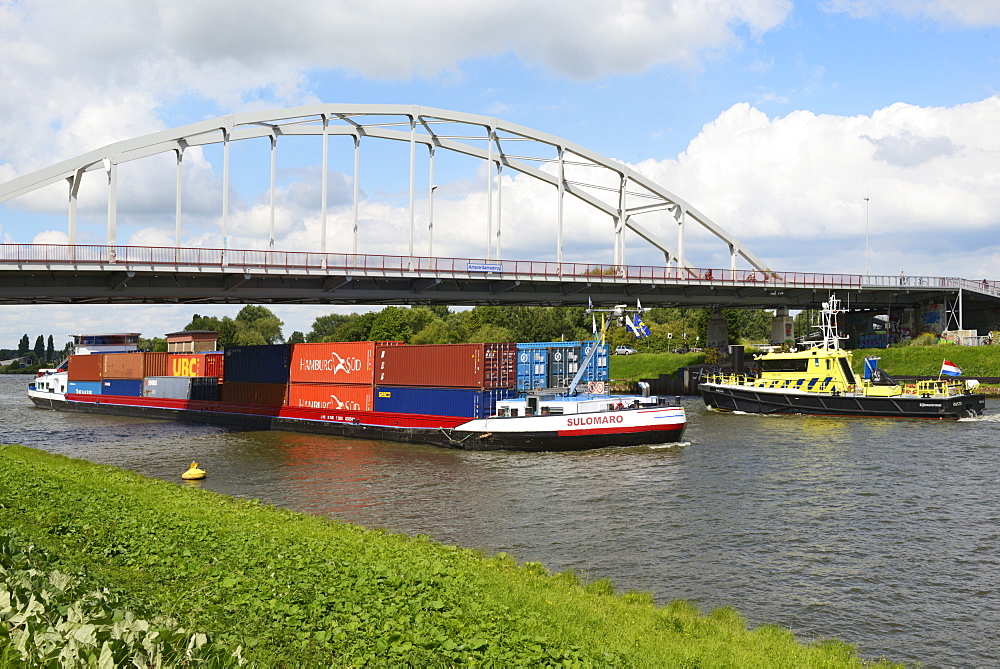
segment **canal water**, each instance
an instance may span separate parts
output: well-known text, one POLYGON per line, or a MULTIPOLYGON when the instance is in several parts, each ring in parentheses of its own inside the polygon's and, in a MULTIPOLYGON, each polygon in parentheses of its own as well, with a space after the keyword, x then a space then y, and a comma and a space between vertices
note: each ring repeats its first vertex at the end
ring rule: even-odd
POLYGON ((659 602, 686 598, 706 612, 725 605, 736 607, 753 626, 771 622, 789 628, 805 640, 832 636, 857 645, 862 656, 935 666, 996 666, 1000 653, 1000 401, 989 400, 986 417, 955 422, 735 415, 709 412, 696 397, 684 400, 690 422, 683 444, 562 454, 483 453, 279 432, 239 432, 216 427, 35 410, 24 395, 29 376, 0 376, 0 440, 112 465, 174 482, 193 460, 209 473, 201 488, 407 534, 425 534, 443 542, 510 554, 523 561, 540 561, 553 571, 577 569, 591 579, 609 577, 619 590, 650 591, 659 602))

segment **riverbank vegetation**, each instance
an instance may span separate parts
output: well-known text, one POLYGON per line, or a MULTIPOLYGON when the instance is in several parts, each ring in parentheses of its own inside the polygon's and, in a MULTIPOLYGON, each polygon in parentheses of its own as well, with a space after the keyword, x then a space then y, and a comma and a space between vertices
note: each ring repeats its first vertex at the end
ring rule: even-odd
POLYGON ((122 665, 125 657, 179 658, 190 652, 193 666, 310 666, 758 666, 845 667, 864 665, 851 646, 834 640, 801 642, 786 630, 767 625, 750 630, 735 610, 726 607, 704 615, 685 601, 655 607, 649 595, 631 592, 618 595, 607 579, 588 581, 573 572, 551 575, 540 565, 438 544, 424 537, 407 537, 295 513, 39 451, 11 445, 0 447, 0 596, 0 666, 18 666, 29 652, 36 666, 60 663, 55 655, 69 646, 51 640, 72 639, 81 664, 122 665))
MULTIPOLYGON (((932 346, 905 346, 886 349, 858 349, 853 351, 852 366, 856 374, 862 375, 865 356, 879 357, 878 365, 894 376, 937 376, 945 359, 957 365, 963 371, 963 378, 1000 378, 1000 346, 985 346, 971 347, 952 345, 936 345, 932 346)), ((610 356, 609 372, 611 379, 630 380, 634 381, 646 378, 657 378, 661 373, 673 377, 681 368, 705 363, 705 353, 675 354, 671 353, 653 354, 638 353, 630 356, 610 356)), ((752 356, 758 352, 752 347, 747 347, 745 360, 747 364, 752 364, 752 356)))

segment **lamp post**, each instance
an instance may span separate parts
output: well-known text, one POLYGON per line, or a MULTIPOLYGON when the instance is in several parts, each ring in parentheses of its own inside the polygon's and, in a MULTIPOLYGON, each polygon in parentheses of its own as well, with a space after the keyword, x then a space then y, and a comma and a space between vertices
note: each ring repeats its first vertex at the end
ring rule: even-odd
POLYGON ((864 197, 865 205, 866 236, 865 257, 865 272, 866 278, 869 274, 869 197, 864 197))

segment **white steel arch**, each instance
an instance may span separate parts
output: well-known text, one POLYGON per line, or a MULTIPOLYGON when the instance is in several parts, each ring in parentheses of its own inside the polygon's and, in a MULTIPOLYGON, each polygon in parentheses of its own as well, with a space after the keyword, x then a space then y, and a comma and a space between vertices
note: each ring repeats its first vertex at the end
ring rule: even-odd
POLYGON ((507 168, 553 186, 557 199, 556 261, 562 262, 564 233, 563 202, 566 193, 610 217, 614 224, 614 265, 625 265, 625 233, 628 229, 664 254, 666 264, 691 268, 685 257, 685 228, 693 221, 727 245, 733 271, 740 256, 756 270, 769 271, 765 264, 734 237, 685 200, 628 167, 567 140, 492 117, 418 106, 332 103, 229 115, 107 145, 101 148, 0 184, 0 203, 65 179, 68 183, 68 244, 76 244, 77 195, 85 173, 104 170, 108 186, 108 245, 116 244, 117 165, 157 154, 173 152, 176 157, 176 236, 180 246, 183 155, 188 147, 222 143, 223 147, 222 246, 228 249, 229 146, 234 141, 256 138, 270 138, 270 250, 274 248, 275 154, 280 136, 305 135, 320 136, 323 143, 321 229, 321 251, 326 252, 328 141, 331 134, 354 138, 353 253, 358 254, 358 166, 362 139, 375 138, 410 143, 409 218, 409 255, 414 255, 416 146, 421 145, 428 150, 428 252, 433 257, 434 158, 437 150, 446 150, 485 160, 489 166, 486 223, 486 259, 497 257, 501 244, 499 175, 507 168), (671 245, 636 219, 650 212, 668 212, 677 224, 677 246, 671 245), (569 178, 571 172, 582 176, 579 180, 569 178), (494 188, 498 202, 494 214, 494 188))

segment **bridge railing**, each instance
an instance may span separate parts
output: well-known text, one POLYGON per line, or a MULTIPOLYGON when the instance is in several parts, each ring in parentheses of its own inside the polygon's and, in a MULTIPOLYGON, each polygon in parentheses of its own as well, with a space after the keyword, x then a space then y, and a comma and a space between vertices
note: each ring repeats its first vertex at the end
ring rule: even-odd
POLYGON ((172 268, 179 271, 343 273, 349 275, 393 275, 506 279, 585 280, 599 283, 640 282, 754 286, 766 289, 809 286, 831 289, 859 289, 864 287, 947 288, 965 287, 1000 296, 1000 286, 995 281, 989 285, 946 277, 866 276, 847 274, 761 271, 757 270, 618 265, 591 263, 540 261, 328 253, 250 249, 187 248, 104 245, 0 244, 0 269, 67 265, 76 269, 90 266, 107 271, 118 267, 132 271, 172 268))

